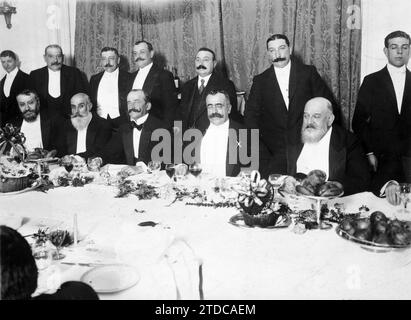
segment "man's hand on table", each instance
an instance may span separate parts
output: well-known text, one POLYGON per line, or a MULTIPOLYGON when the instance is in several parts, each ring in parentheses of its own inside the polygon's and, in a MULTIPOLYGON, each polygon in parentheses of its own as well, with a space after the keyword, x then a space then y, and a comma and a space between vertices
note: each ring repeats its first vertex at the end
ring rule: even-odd
POLYGON ((399 185, 397 182, 393 181, 387 185, 385 192, 387 201, 391 204, 394 205, 399 205, 401 202, 399 195, 399 185))

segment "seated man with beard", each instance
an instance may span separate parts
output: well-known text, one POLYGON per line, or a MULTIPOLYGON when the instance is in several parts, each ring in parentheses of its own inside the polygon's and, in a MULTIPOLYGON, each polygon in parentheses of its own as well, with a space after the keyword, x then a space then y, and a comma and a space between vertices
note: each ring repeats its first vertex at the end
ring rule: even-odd
POLYGON ((306 174, 312 170, 318 169, 325 172, 329 181, 337 181, 343 184, 344 188, 344 194, 347 195, 365 191, 369 186, 370 176, 366 156, 362 147, 359 141, 354 134, 336 125, 333 125, 334 117, 331 101, 321 97, 316 97, 308 101, 305 106, 304 115, 301 133, 301 142, 296 145, 290 146, 288 157, 289 161, 288 166, 288 174, 293 175, 298 172, 306 174))
POLYGON ((88 95, 84 93, 78 93, 73 96, 70 101, 71 107, 71 119, 66 121, 66 141, 65 139, 66 154, 76 154, 86 159, 89 157, 94 157, 99 153, 109 140, 111 136, 111 127, 107 120, 100 117, 90 112, 92 108, 92 104, 88 95))
POLYGON ((60 130, 63 119, 58 117, 51 119, 49 118, 47 113, 40 112, 40 101, 36 91, 25 89, 16 96, 17 103, 22 116, 16 117, 12 122, 12 124, 20 128, 26 139, 25 144, 26 150, 29 152, 34 151, 35 148, 42 148, 50 151, 56 148, 58 157, 64 155, 64 137, 62 131, 60 130))

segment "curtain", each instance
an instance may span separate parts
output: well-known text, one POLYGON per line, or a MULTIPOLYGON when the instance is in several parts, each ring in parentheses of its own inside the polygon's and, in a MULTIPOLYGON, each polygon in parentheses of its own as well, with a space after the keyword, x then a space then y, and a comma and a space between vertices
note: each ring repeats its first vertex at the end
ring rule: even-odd
POLYGON ((266 50, 266 40, 272 33, 285 33, 289 38, 295 55, 303 62, 315 66, 334 94, 342 109, 346 127, 349 129, 360 81, 360 53, 361 37, 359 16, 360 0, 206 0, 193 0, 107 1, 103 2, 78 0, 77 7, 75 50, 77 66, 86 72, 88 76, 100 71, 98 60, 100 49, 107 45, 116 47, 124 56, 128 63, 125 67, 134 72, 134 64, 129 61, 133 44, 136 40, 145 39, 152 43, 156 52, 155 61, 170 69, 176 67, 179 78, 185 81, 195 76, 194 58, 199 47, 205 46, 215 50, 221 69, 226 71, 238 90, 249 92, 253 77, 270 66, 266 50))

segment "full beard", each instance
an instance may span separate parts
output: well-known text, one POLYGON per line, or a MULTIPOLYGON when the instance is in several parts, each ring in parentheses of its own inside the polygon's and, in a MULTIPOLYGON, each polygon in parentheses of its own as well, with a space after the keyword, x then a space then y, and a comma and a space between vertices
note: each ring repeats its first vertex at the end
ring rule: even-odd
POLYGON ((307 128, 307 127, 303 129, 301 133, 301 139, 303 143, 315 143, 319 142, 326 133, 327 133, 328 129, 329 128, 307 128))
POLYGON ((25 112, 23 115, 24 120, 27 122, 33 122, 37 119, 38 113, 39 112, 35 112, 29 111, 30 112, 25 112))
POLYGON ((89 114, 85 116, 80 116, 78 115, 71 118, 71 122, 73 126, 77 131, 86 129, 88 126, 92 118, 92 114, 91 113, 87 113, 89 114))

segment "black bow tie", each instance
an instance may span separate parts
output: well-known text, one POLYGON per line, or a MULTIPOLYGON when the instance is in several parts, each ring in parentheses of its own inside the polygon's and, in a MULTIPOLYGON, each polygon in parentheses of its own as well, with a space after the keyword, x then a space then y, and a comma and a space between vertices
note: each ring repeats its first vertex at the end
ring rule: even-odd
POLYGON ((143 127, 144 123, 143 123, 139 125, 134 121, 131 121, 131 123, 132 127, 138 129, 136 130, 141 131, 143 127))

